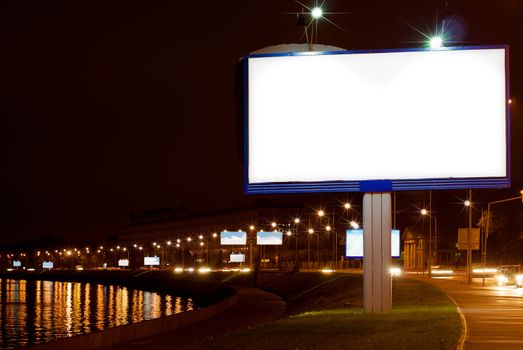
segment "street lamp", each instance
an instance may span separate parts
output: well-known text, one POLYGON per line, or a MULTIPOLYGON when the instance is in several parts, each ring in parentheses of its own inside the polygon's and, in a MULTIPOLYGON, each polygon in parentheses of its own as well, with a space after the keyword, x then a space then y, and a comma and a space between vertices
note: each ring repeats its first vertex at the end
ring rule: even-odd
POLYGON ((471 234, 472 228, 472 203, 471 201, 472 193, 470 189, 468 192, 468 199, 464 201, 464 206, 468 208, 468 231, 467 237, 468 235, 467 244, 467 282, 469 285, 472 281, 472 248, 471 250, 472 240, 471 234))
POLYGON ((309 235, 308 236, 308 258, 307 271, 310 271, 310 244, 311 236, 314 232, 315 231, 311 228, 309 228, 308 231, 309 235))
MULTIPOLYGON (((432 226, 430 222, 429 223, 429 245, 428 272, 428 278, 431 278, 432 271, 431 266, 432 268, 432 254, 433 256, 432 247, 432 226)), ((433 218, 435 225, 435 230, 434 234, 435 238, 435 242, 436 244, 437 230, 437 217, 431 215, 427 209, 423 208, 420 212, 422 216, 427 216, 432 220, 433 218)), ((436 249, 436 254, 437 252, 437 246, 435 243, 436 249)))
POLYGON ((485 272, 486 267, 487 245, 487 241, 489 233, 490 223, 490 211, 491 205, 496 204, 507 202, 509 201, 520 200, 523 202, 523 190, 520 191, 520 196, 510 198, 491 202, 488 203, 487 208, 487 217, 486 228, 484 236, 483 253, 483 279, 482 284, 485 285, 485 272))
POLYGON ((315 7, 311 10, 311 14, 312 18, 316 20, 322 17, 323 15, 323 11, 321 7, 315 7))

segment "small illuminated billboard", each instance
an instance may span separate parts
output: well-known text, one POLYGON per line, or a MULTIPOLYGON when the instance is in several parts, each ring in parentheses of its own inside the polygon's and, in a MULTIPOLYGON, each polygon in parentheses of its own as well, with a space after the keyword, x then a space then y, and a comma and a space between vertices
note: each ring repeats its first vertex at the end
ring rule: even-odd
POLYGON ((252 54, 244 57, 245 127, 245 192, 249 194, 273 193, 344 192, 386 192, 404 190, 475 188, 501 188, 510 186, 509 139, 509 113, 508 46, 486 46, 482 47, 456 47, 433 50, 419 49, 319 52, 264 54, 252 54), (268 135, 279 142, 268 142, 268 135))
POLYGON ((21 267, 22 265, 21 261, 15 260, 13 262, 13 267, 21 267))
POLYGON ((283 243, 283 233, 279 231, 260 231, 258 232, 257 233, 257 245, 282 245, 283 243))
POLYGON ((234 263, 244 263, 245 261, 245 254, 240 254, 242 253, 237 254, 233 253, 231 255, 230 253, 230 258, 229 262, 234 263))
MULTIPOLYGON (((128 267, 129 265, 129 260, 127 259, 119 259, 118 262, 118 266, 121 267, 128 267)), ((159 265, 159 260, 158 263, 159 265)))
MULTIPOLYGON (((364 254, 364 229, 350 229, 346 231, 346 257, 353 258, 363 258, 364 254)), ((391 257, 396 258, 400 257, 400 230, 396 229, 391 229, 391 257)))
POLYGON ((223 245, 246 245, 247 241, 247 236, 246 232, 242 231, 222 231, 220 234, 220 244, 223 245))
POLYGON ((394 258, 399 258, 400 256, 400 230, 396 229, 392 229, 391 232, 391 256, 394 258))
POLYGON ((54 265, 53 262, 49 261, 44 261, 42 264, 42 268, 45 269, 53 269, 54 265))
POLYGON ((363 229, 350 229, 346 231, 346 257, 355 258, 363 258, 364 254, 364 233, 363 229))
POLYGON ((156 256, 145 256, 144 259, 144 266, 159 266, 160 264, 160 257, 156 256))

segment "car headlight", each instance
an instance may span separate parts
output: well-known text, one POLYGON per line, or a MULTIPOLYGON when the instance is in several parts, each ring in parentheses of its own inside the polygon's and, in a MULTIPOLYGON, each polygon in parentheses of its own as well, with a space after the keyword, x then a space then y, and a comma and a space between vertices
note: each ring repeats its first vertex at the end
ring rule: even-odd
POLYGON ((391 275, 394 276, 400 276, 401 274, 401 269, 396 267, 392 267, 391 269, 390 267, 390 271, 389 269, 391 275))
POLYGON ((503 275, 498 275, 497 274, 496 279, 499 284, 503 284, 508 282, 508 277, 507 277, 503 275))

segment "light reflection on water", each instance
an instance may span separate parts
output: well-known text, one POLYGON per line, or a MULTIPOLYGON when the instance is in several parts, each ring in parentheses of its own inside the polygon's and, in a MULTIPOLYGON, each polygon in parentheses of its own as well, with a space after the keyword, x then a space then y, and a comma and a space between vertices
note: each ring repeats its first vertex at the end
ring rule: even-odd
POLYGON ((175 314, 193 309, 193 303, 191 299, 131 289, 124 287, 99 285, 87 283, 69 282, 35 281, 0 279, 0 349, 11 349, 33 345, 59 338, 63 338, 118 326, 175 314))

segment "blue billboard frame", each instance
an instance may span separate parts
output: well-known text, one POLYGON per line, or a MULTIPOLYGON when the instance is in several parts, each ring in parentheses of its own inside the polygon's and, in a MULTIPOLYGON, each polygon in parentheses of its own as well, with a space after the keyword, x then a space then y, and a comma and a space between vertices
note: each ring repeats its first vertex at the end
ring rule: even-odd
POLYGON ((243 60, 243 105, 244 127, 244 193, 249 194, 275 194, 298 193, 343 192, 380 192, 422 190, 482 189, 493 188, 507 188, 511 186, 510 140, 510 106, 507 101, 505 108, 506 136, 506 177, 458 178, 432 178, 414 179, 335 181, 301 182, 285 182, 249 183, 248 134, 249 107, 248 102, 248 62, 250 58, 294 56, 329 55, 357 54, 403 52, 434 51, 501 49, 505 49, 505 96, 507 100, 510 96, 509 45, 488 45, 483 46, 446 47, 437 49, 422 48, 368 50, 359 50, 316 52, 296 52, 257 54, 244 55, 243 60))

